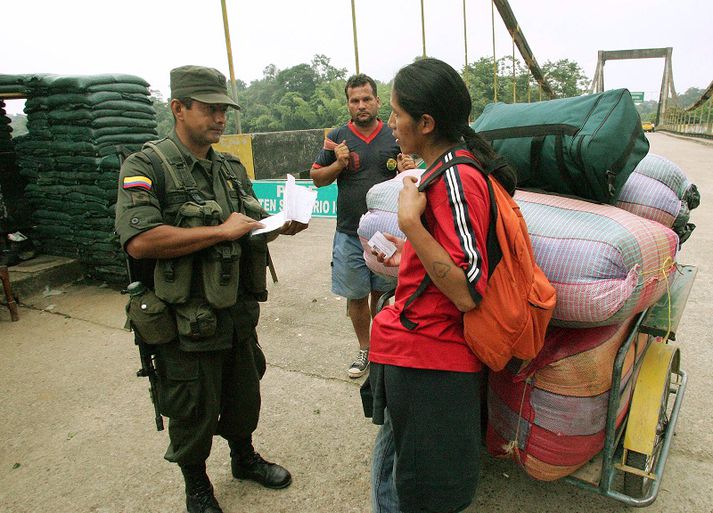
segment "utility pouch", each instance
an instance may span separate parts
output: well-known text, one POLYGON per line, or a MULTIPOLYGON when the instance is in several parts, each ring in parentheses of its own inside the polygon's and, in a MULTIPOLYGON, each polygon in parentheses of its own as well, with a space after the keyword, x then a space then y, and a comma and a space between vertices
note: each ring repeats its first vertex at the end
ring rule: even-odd
POLYGON ((201 255, 201 268, 203 280, 204 296, 211 307, 218 309, 226 308, 236 304, 240 271, 241 245, 237 242, 224 242, 213 246, 205 250, 201 255))
MULTIPOLYGON (((158 259, 154 272, 154 282, 156 295, 170 304, 181 304, 187 302, 190 297, 192 279, 194 254, 190 254, 172 259, 158 259)), ((191 201, 186 202, 179 207, 173 225, 178 227, 187 228, 217 225, 221 223, 222 210, 219 204, 213 200, 206 200, 201 204, 191 201)))
POLYGON ((248 194, 244 194, 241 198, 244 210, 246 215, 256 220, 260 220, 263 216, 264 210, 262 206, 256 198, 248 194))
POLYGON ((127 317, 132 327, 146 344, 165 344, 177 338, 176 322, 169 306, 156 296, 153 291, 146 289, 143 293, 131 296, 126 306, 127 317))
POLYGON ((257 301, 262 302, 266 301, 268 296, 266 274, 268 249, 266 239, 264 235, 250 236, 244 243, 243 248, 243 257, 241 260, 241 288, 250 293, 257 301))
POLYGON ((175 306, 178 333, 181 337, 185 337, 191 340, 198 340, 213 336, 215 334, 217 326, 217 318, 211 307, 201 300, 193 299, 183 304, 175 306))

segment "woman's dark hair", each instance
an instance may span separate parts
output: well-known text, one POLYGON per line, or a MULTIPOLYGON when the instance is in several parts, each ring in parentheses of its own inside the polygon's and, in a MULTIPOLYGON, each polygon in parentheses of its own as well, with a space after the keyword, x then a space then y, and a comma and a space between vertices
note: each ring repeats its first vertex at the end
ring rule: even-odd
POLYGON ((417 120, 424 114, 429 114, 435 121, 435 137, 457 144, 462 141, 487 170, 492 170, 492 174, 512 196, 516 186, 516 175, 513 169, 504 163, 488 143, 469 126, 469 116, 472 108, 470 95, 464 82, 460 76, 449 64, 434 58, 424 58, 400 69, 395 78, 392 90, 396 97, 399 105, 412 117, 417 120))

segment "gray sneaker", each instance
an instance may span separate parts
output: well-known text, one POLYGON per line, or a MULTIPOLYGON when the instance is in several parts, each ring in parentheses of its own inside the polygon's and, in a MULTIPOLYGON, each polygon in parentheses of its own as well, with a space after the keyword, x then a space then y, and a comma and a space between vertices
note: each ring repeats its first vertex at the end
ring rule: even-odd
POLYGON ((357 378, 363 376, 368 370, 369 366, 369 362, 368 357, 369 352, 368 348, 363 350, 360 350, 355 361, 349 366, 348 373, 350 378, 357 378))

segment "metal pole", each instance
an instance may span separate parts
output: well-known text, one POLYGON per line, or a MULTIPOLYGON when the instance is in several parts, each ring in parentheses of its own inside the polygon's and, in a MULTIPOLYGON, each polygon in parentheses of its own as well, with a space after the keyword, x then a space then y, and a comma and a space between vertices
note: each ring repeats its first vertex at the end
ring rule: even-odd
POLYGON ((466 0, 463 0, 463 16, 464 38, 464 51, 465 67, 467 67, 468 63, 468 54, 467 35, 466 12, 466 0))
POLYGON ((356 72, 358 75, 360 71, 359 62, 358 48, 357 33, 357 29, 355 9, 355 0, 351 0, 352 19, 353 25, 353 36, 354 44, 355 60, 356 72))
POLYGON ((516 103, 516 82, 515 61, 515 45, 514 38, 513 36, 512 45, 512 64, 513 86, 513 103, 516 103))
MULTIPOLYGON (((222 12, 226 45, 229 68, 230 77, 233 100, 238 104, 237 90, 234 71, 231 45, 228 21, 226 4, 226 0, 221 0, 222 12)), ((236 128, 238 134, 242 133, 241 124, 240 113, 239 109, 234 109, 236 121, 236 128)))
POLYGON ((493 79, 494 97, 493 101, 497 103, 497 61, 496 54, 495 37, 494 14, 494 0, 491 0, 491 20, 492 32, 493 54, 493 70, 494 74, 493 79))
POLYGON ((426 50, 425 27, 425 22, 424 5, 423 0, 421 0, 420 3, 421 7, 422 35, 422 57, 426 59, 426 50))

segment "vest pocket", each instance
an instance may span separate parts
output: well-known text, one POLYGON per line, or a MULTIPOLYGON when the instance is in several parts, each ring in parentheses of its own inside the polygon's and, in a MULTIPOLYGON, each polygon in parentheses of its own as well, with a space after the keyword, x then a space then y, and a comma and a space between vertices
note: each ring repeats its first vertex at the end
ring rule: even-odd
POLYGON ((204 294, 209 305, 217 309, 227 308, 236 304, 240 271, 241 248, 239 242, 227 242, 212 246, 205 251, 201 260, 204 294))
POLYGON ((130 297, 129 301, 126 306, 127 316, 132 326, 137 332, 143 341, 149 344, 164 344, 176 339, 177 335, 176 324, 172 313, 167 304, 157 297, 152 291, 147 289, 143 294, 130 297))
POLYGON ((187 255, 172 259, 157 259, 154 271, 154 280, 155 292, 158 297, 169 304, 179 304, 184 303, 189 300, 192 276, 193 255, 187 255))
POLYGON ((175 306, 178 334, 191 340, 200 340, 214 335, 217 327, 217 319, 215 314, 211 308, 201 300, 192 299, 186 303, 175 306))
POLYGON ((268 293, 267 292, 266 269, 267 265, 267 243, 264 235, 256 235, 248 238, 243 247, 244 254, 246 253, 241 260, 241 288, 250 293, 258 301, 263 302, 267 300, 268 293))
MULTIPOLYGON (((193 268, 194 254, 191 254, 172 259, 158 259, 154 272, 155 294, 163 300, 172 305, 185 303, 189 300, 193 275, 193 268)), ((183 228, 190 228, 206 226, 214 226, 221 223, 222 215, 222 209, 216 201, 208 200, 201 204, 189 201, 182 204, 176 213, 174 225, 183 228)))

